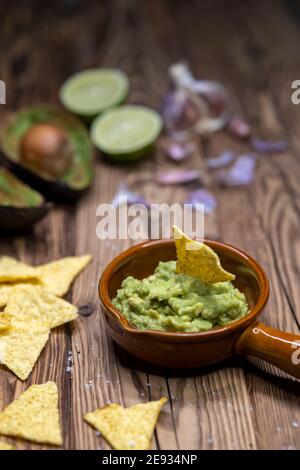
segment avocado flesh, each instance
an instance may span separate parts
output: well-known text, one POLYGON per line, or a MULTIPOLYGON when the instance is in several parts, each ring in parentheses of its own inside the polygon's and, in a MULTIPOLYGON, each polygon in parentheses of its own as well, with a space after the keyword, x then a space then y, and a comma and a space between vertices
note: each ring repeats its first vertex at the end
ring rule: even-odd
POLYGON ((28 207, 37 207, 41 206, 44 202, 43 198, 40 194, 29 187, 22 182, 7 170, 3 168, 0 168, 0 206, 11 207, 17 207, 21 208, 28 207))
POLYGON ((56 108, 44 105, 46 106, 37 106, 25 109, 12 115, 9 121, 3 128, 1 134, 1 148, 5 157, 18 174, 32 182, 38 186, 40 190, 51 187, 49 192, 57 192, 63 196, 63 189, 69 190, 74 193, 82 191, 91 185, 93 177, 93 154, 92 145, 87 131, 83 124, 76 118, 56 108), (57 177, 47 175, 27 166, 22 161, 20 155, 20 143, 22 138, 29 128, 38 123, 48 123, 60 128, 65 132, 69 139, 74 150, 72 163, 65 173, 57 177), (24 168, 24 173, 20 172, 24 168))

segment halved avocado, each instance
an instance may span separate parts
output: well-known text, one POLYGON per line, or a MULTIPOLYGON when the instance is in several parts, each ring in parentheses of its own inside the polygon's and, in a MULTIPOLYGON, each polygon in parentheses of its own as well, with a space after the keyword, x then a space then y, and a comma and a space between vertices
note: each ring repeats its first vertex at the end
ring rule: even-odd
POLYGON ((93 148, 86 128, 76 117, 50 105, 39 105, 33 107, 27 108, 15 113, 10 116, 2 128, 0 135, 0 144, 4 159, 9 163, 10 167, 15 174, 43 193, 56 198, 73 198, 78 196, 90 186, 93 178, 93 148), (34 125, 42 123, 48 124, 62 130, 69 140, 73 150, 71 164, 64 173, 59 176, 50 175, 30 166, 22 159, 20 151, 23 137, 34 125))
POLYGON ((23 230, 27 229, 45 216, 48 212, 51 205, 46 203, 42 195, 26 185, 7 170, 4 168, 0 168, 0 231, 23 230))

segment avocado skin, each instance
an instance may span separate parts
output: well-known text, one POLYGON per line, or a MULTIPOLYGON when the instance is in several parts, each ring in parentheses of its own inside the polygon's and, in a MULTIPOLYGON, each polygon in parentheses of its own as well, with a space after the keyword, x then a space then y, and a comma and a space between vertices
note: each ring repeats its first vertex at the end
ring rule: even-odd
POLYGON ((51 204, 45 204, 39 207, 35 207, 21 208, 9 206, 0 206, 0 232, 23 231, 30 229, 34 224, 46 216, 49 211, 51 207, 51 204))
POLYGON ((52 181, 44 179, 37 174, 31 171, 27 168, 16 162, 12 162, 4 153, 0 153, 0 162, 4 165, 13 173, 20 179, 26 183, 52 200, 60 201, 64 200, 71 201, 76 199, 80 197, 90 187, 86 187, 81 189, 72 189, 66 184, 62 182, 56 181, 52 181))
POLYGON ((38 193, 16 178, 14 174, 9 172, 7 167, 0 167, 0 235, 7 232, 12 232, 28 230, 31 226, 46 216, 52 206, 52 204, 45 201, 41 194, 38 193))

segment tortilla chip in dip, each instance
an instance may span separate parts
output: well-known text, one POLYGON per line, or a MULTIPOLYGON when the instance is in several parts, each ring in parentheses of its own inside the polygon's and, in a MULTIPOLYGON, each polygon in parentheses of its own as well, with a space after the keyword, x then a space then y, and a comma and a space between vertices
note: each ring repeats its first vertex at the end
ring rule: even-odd
POLYGON ((213 284, 219 282, 231 281, 235 279, 235 275, 228 272, 222 267, 218 256, 210 247, 203 243, 191 239, 186 235, 177 227, 173 225, 173 234, 175 241, 177 257, 176 273, 183 273, 202 280, 203 281, 208 284, 213 284))
POLYGON ((58 391, 57 386, 54 382, 50 382, 40 385, 33 385, 26 390, 20 397, 7 406, 0 415, 0 434, 8 436, 13 436, 39 443, 55 445, 59 446, 62 445, 62 439, 58 406, 58 391))
POLYGON ((164 396, 159 400, 135 405, 125 409, 117 404, 110 404, 93 412, 87 413, 84 417, 86 421, 97 429, 115 450, 147 450, 150 446, 152 437, 161 408, 167 400, 164 396))

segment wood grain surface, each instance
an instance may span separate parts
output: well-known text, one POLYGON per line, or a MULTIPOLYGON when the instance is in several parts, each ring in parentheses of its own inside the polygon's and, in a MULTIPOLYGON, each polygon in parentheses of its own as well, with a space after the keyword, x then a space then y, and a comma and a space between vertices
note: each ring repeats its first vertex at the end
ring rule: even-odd
MULTIPOLYGON (((1 17, 0 42, 0 78, 7 83, 7 105, 0 108, 1 120, 8 111, 39 102, 58 102, 58 89, 65 78, 83 68, 97 66, 119 67, 129 75, 131 84, 129 102, 158 108, 168 84, 168 66, 179 59, 188 60, 194 72, 202 77, 222 81, 230 90, 236 112, 248 119, 257 137, 289 140, 287 153, 260 157, 254 185, 241 189, 212 188, 218 202, 216 213, 206 217, 206 236, 233 244, 248 252, 263 265, 270 279, 271 297, 262 319, 272 326, 299 333, 300 319, 299 273, 300 269, 300 107, 291 104, 291 81, 300 78, 300 8, 297 2, 264 1, 183 1, 175 0, 77 1, 48 1, 8 2, 0 1, 1 17)), ((91 253, 94 261, 77 280, 67 298, 76 305, 92 309, 93 314, 55 330, 28 380, 24 384, 5 368, 0 368, 0 410, 32 384, 53 380, 58 383, 65 449, 105 449, 109 447, 83 419, 83 414, 112 401, 127 406, 165 395, 169 399, 160 418, 153 442, 153 448, 164 449, 300 449, 300 384, 269 365, 257 360, 236 358, 225 364, 207 369, 175 371, 161 369, 139 362, 114 345, 105 334, 98 301, 97 282, 104 267, 118 253, 130 245, 128 241, 99 241, 96 236, 96 206, 111 200, 120 182, 131 178, 134 172, 153 172, 175 167, 157 150, 150 158, 134 166, 126 168, 106 163, 100 155, 96 155, 96 176, 92 189, 75 205, 59 205, 28 235, 16 237, 0 237, 0 252, 37 264, 68 255, 91 253), (72 373, 65 371, 70 350, 73 354, 72 373)), ((223 131, 198 144, 198 152, 185 166, 203 168, 206 157, 216 155, 224 149, 233 148, 241 152, 249 151, 247 144, 236 142, 223 131)), ((149 185, 138 189, 152 202, 181 202, 186 190, 175 187, 162 189, 149 185)), ((6 438, 20 449, 40 449, 45 447, 6 438)))

